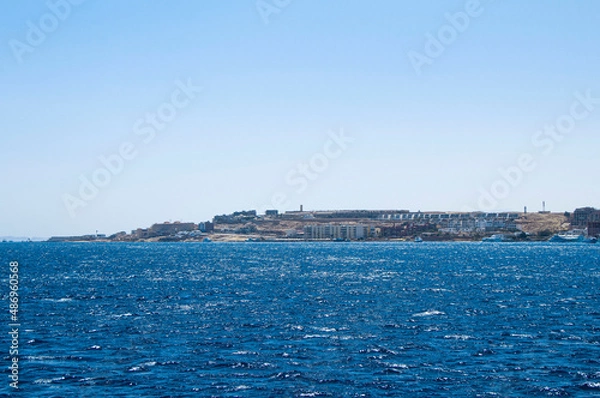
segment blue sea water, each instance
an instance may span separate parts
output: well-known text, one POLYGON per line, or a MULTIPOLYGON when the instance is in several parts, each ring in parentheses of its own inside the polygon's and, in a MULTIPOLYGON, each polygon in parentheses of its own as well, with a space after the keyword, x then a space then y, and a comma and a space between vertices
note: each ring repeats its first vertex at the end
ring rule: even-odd
POLYGON ((8 262, 20 262, 19 394, 28 397, 491 397, 600 396, 600 245, 570 244, 392 243, 256 243, 92 244, 0 243, 0 261, 4 264, 2 334, 0 345, 4 366, 0 394, 14 393, 9 386, 8 262))

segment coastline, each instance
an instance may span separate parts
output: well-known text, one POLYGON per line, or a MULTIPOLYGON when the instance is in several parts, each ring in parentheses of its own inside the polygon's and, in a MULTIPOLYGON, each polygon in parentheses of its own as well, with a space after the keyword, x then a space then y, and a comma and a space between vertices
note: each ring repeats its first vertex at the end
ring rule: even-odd
POLYGON ((527 213, 508 212, 498 213, 468 212, 413 212, 406 210, 345 210, 323 211, 289 211, 282 214, 273 209, 260 216, 255 210, 235 212, 231 214, 214 216, 211 221, 198 222, 166 222, 154 224, 147 228, 136 228, 129 233, 122 231, 110 235, 94 234, 75 236, 53 236, 46 242, 267 242, 343 242, 347 241, 378 242, 544 242, 568 232, 577 233, 588 239, 594 239, 600 235, 596 227, 600 224, 594 221, 600 211, 593 208, 582 208, 574 212, 554 213, 549 212, 527 213))

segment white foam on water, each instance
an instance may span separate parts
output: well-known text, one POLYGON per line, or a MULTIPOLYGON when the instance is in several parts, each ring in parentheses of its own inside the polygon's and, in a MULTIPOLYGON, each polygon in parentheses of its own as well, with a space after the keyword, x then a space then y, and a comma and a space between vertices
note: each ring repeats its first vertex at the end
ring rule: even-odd
POLYGON ((318 331, 325 332, 335 332, 338 330, 334 328, 322 327, 315 327, 314 329, 318 331))
POLYGON ((445 312, 436 310, 430 310, 423 312, 414 314, 411 316, 416 317, 424 317, 440 315, 445 315, 445 312))
POLYGON ((513 337, 522 338, 533 339, 534 337, 533 335, 529 334, 511 333, 510 336, 513 337))
POLYGON ((302 337, 305 339, 323 338, 327 338, 331 337, 327 335, 315 334, 308 334, 302 337))
POLYGON ((73 300, 72 298, 65 298, 55 299, 51 299, 45 298, 47 299, 43 299, 43 301, 47 301, 59 303, 66 302, 74 301, 73 300))
POLYGON ((240 350, 233 353, 233 355, 260 355, 257 352, 251 351, 240 350))
POLYGON ((468 340, 473 339, 475 338, 473 336, 465 335, 452 334, 454 335, 448 335, 444 336, 444 339, 448 339, 463 340, 468 340))
POLYGON ((600 382, 588 382, 584 384, 584 387, 591 389, 600 389, 600 382))
POLYGON ((384 363, 384 365, 389 368, 398 369, 409 369, 409 366, 405 364, 399 363, 389 363, 388 362, 384 363))

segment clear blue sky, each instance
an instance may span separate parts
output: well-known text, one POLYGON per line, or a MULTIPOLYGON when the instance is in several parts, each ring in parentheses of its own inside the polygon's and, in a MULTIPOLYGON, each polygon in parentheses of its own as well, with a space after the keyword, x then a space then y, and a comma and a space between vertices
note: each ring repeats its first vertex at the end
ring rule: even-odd
POLYGON ((600 207, 597 152, 600 142, 600 103, 588 104, 589 112, 577 101, 576 92, 600 99, 600 1, 588 0, 573 2, 550 0, 484 0, 465 25, 448 30, 446 14, 456 15, 469 7, 465 1, 333 0, 198 1, 88 0, 79 5, 31 0, 5 3, 0 21, 1 152, 0 235, 44 236, 129 230, 168 220, 201 221, 218 214, 253 208, 306 209, 378 209, 457 210, 493 207, 482 198, 482 189, 492 195, 494 209, 537 210, 545 199, 550 210, 562 211, 585 205, 600 207), (98 157, 116 154, 129 141, 136 155, 87 201, 79 195, 81 176, 89 180, 103 166, 98 157), (173 94, 187 103, 148 143, 134 125, 170 102, 173 94), (580 117, 561 141, 536 133, 571 112, 575 106, 580 117), (517 166, 520 155, 529 153, 536 163, 503 192, 496 182, 507 181, 498 170, 517 166), (443 53, 430 56, 417 74, 409 54, 426 56, 428 37, 446 33, 443 53), (328 143, 331 132, 342 132, 354 140, 342 151, 328 143), (177 81, 203 87, 188 100, 178 93, 177 81), (335 153, 324 166, 324 146, 335 153), (310 180, 300 172, 302 163, 309 164, 310 180), (272 206, 273 195, 282 195, 281 205, 272 206))

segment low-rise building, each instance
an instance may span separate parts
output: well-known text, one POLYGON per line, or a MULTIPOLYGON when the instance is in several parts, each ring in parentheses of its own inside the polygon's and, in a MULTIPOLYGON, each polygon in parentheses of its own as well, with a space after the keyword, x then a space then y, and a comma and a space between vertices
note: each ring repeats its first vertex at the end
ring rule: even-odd
POLYGON ((213 223, 209 221, 204 221, 206 222, 200 222, 198 225, 198 230, 205 233, 210 233, 214 231, 214 225, 213 223))
POLYGON ((143 239, 151 237, 151 234, 149 229, 147 229, 137 228, 136 230, 132 230, 131 235, 136 239, 143 239))
POLYGON ((213 222, 216 224, 230 224, 243 223, 255 220, 257 218, 257 214, 256 210, 251 210, 247 211, 237 211, 231 214, 227 215, 218 215, 213 217, 213 222))
POLYGON ((175 222, 173 223, 167 222, 160 224, 154 224, 150 229, 149 234, 155 236, 168 236, 177 234, 178 232, 187 231, 192 231, 197 229, 199 227, 194 223, 187 223, 175 222))
POLYGON ((574 211, 571 220, 571 228, 580 228, 582 229, 587 227, 588 222, 600 221, 600 211, 592 207, 586 207, 582 208, 579 208, 574 211))
POLYGON ((600 221, 593 221, 588 223, 588 236, 595 237, 600 237, 600 221))
POLYGON ((308 240, 334 240, 338 239, 349 240, 360 240, 365 239, 371 235, 371 227, 363 224, 335 224, 331 223, 329 224, 320 224, 308 225, 304 227, 304 238, 308 240))

